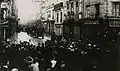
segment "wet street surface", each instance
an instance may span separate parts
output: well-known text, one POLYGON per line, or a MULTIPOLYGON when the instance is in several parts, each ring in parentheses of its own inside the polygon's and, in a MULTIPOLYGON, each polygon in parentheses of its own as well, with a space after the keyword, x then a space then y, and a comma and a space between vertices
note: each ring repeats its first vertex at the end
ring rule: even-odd
POLYGON ((20 44, 20 42, 25 42, 23 41, 29 42, 29 43, 37 46, 39 42, 41 44, 44 43, 46 42, 44 41, 50 40, 50 37, 44 36, 44 39, 41 38, 43 37, 36 37, 38 38, 33 37, 29 34, 26 33, 28 32, 19 32, 21 33, 17 33, 14 37, 13 36, 12 43, 20 44))

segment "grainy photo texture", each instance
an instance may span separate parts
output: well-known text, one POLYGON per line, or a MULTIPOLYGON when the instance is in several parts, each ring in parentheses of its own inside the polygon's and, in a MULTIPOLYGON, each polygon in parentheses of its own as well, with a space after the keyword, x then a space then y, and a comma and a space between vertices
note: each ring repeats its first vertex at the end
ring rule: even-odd
POLYGON ((0 0, 0 71, 120 71, 120 16, 120 0, 0 0))

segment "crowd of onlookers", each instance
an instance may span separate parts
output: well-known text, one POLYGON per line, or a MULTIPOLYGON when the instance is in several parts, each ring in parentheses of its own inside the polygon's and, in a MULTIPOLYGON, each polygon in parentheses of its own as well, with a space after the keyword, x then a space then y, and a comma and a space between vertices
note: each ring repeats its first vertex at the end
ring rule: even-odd
POLYGON ((114 66, 116 65, 114 61, 115 61, 116 57, 116 54, 113 53, 111 49, 102 50, 100 46, 89 42, 90 43, 85 44, 82 40, 75 40, 71 38, 70 37, 66 38, 63 36, 56 36, 54 32, 51 36, 51 40, 46 41, 44 45, 44 43, 39 43, 38 46, 36 46, 25 41, 26 42, 20 42, 20 44, 10 44, 8 41, 7 43, 3 42, 0 46, 0 71, 8 71, 15 70, 15 68, 19 71, 107 71, 109 70, 114 71, 109 67, 113 67, 115 71, 115 67, 114 66))

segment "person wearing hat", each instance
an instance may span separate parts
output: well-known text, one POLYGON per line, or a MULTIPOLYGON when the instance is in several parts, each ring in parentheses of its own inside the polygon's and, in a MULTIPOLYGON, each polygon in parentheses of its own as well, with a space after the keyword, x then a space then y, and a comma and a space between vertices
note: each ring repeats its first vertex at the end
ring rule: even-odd
POLYGON ((39 71, 39 66, 38 59, 39 58, 35 57, 33 63, 34 64, 31 64, 32 71, 39 71))
POLYGON ((16 68, 14 68, 10 71, 20 71, 16 68))

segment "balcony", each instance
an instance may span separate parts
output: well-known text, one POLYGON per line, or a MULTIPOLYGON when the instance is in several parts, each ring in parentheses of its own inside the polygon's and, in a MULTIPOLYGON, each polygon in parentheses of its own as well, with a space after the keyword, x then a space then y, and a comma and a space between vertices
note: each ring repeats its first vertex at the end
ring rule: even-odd
POLYGON ((6 2, 1 2, 1 8, 3 9, 7 9, 8 7, 8 3, 6 2))
POLYGON ((63 8, 63 2, 61 2, 55 5, 54 6, 54 10, 56 11, 57 10, 61 10, 59 9, 63 8))
POLYGON ((75 0, 69 0, 69 2, 73 2, 75 0))

